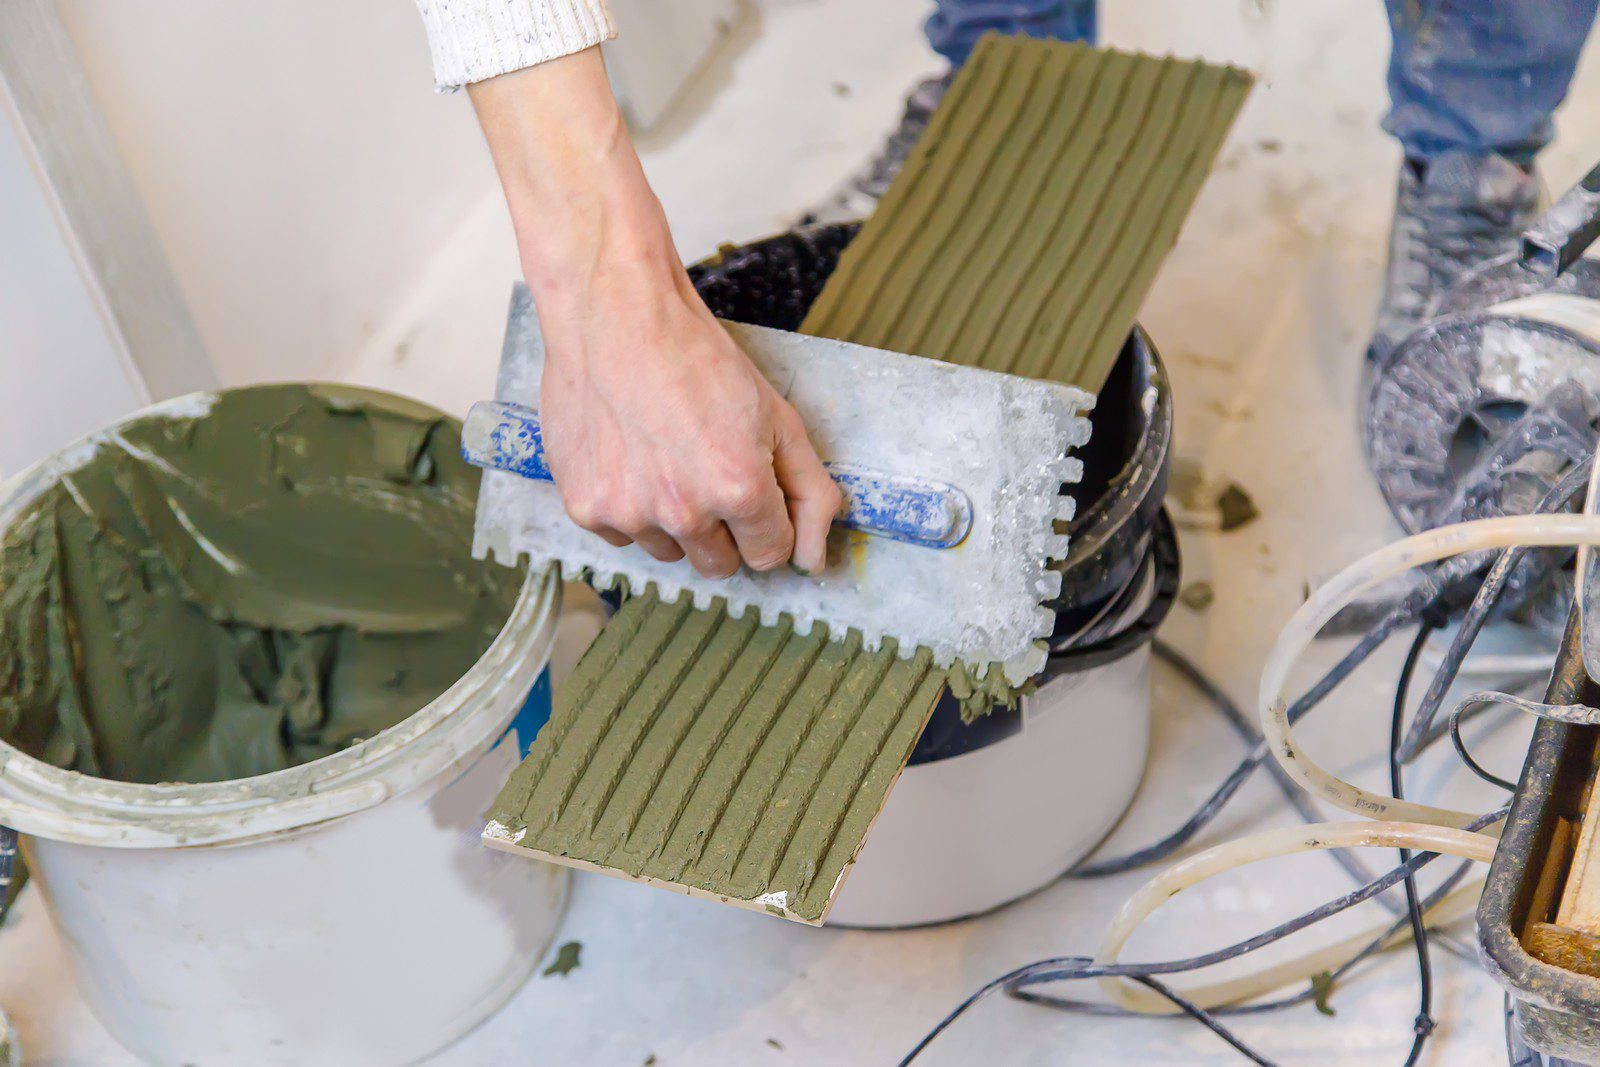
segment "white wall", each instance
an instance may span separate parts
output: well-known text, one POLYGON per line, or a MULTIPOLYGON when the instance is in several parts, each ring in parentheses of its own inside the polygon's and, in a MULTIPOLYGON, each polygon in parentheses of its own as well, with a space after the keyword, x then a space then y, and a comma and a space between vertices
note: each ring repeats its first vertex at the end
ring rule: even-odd
POLYGON ((59 6, 95 93, 157 229, 209 354, 224 385, 264 379, 326 377, 359 346, 469 208, 494 190, 492 170, 464 95, 435 95, 423 28, 411 0, 286 0, 204 3, 169 0, 61 0, 59 6))
POLYGON ((4 90, 0 85, 0 475, 12 474, 60 447, 142 405, 146 396, 112 337, 27 152, 4 90))
MULTIPOLYGON (((499 210, 499 191, 466 95, 434 93, 425 35, 412 0, 285 0, 203 3, 186 0, 59 0, 61 15, 167 254, 205 346, 224 385, 264 379, 330 377, 372 344, 402 350, 407 335, 428 325, 411 322, 418 285, 425 285, 451 235, 471 218, 499 210)), ((624 89, 647 97, 629 111, 654 122, 731 18, 737 0, 613 0, 628 46, 611 57, 624 89)), ((515 264, 508 225, 491 253, 509 287, 515 264)), ((491 302, 498 320, 505 293, 497 290, 491 302)))

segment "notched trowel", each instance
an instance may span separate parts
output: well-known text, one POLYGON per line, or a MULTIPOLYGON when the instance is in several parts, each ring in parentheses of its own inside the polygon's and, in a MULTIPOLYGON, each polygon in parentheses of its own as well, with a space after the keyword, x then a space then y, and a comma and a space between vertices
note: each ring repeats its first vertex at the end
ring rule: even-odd
POLYGON ((1053 616, 1042 604, 1059 594, 1061 577, 1046 564, 1065 557, 1073 501, 1062 488, 1080 478, 1082 464, 1068 453, 1088 440, 1092 396, 1080 389, 790 332, 725 322, 730 335, 795 408, 846 499, 835 525, 846 527, 846 546, 820 575, 742 570, 728 579, 703 579, 685 562, 663 563, 635 546, 616 548, 571 522, 545 464, 537 414, 544 349, 531 299, 521 284, 513 294, 495 401, 475 405, 463 429, 463 454, 486 470, 478 504, 474 551, 508 564, 557 565, 568 580, 588 576, 604 588, 623 578, 635 591, 653 584, 665 601, 689 592, 699 608, 724 599, 733 617, 753 608, 765 624, 787 615, 801 634, 820 622, 838 640, 855 629, 870 649, 892 639, 903 657, 927 647, 941 667, 961 662, 978 678, 997 666, 1018 686, 1042 669, 1053 616))

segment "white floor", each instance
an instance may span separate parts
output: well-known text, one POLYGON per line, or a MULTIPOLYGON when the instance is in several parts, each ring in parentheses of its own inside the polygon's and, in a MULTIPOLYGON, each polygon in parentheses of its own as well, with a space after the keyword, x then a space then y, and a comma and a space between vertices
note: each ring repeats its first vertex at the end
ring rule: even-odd
MULTIPOLYGON (((1258 71, 1260 82, 1180 242, 1141 313, 1176 381, 1179 453, 1251 492, 1263 517, 1233 534, 1185 533, 1186 577, 1214 583, 1217 602, 1202 614, 1179 607, 1165 631, 1249 707, 1263 654, 1307 586, 1395 533, 1361 465, 1353 414, 1358 361, 1378 274, 1397 151, 1378 130, 1387 34, 1378 0, 1288 4, 1264 0, 1121 0, 1105 5, 1106 43, 1231 60, 1258 71)), ((1093 951, 1105 920, 1147 874, 1060 885, 985 919, 908 934, 817 931, 596 876, 581 876, 560 939, 582 941, 582 966, 565 978, 534 978, 500 1014, 439 1058, 438 1063, 674 1064, 891 1063, 967 992, 1001 971, 1042 956, 1093 951)), ((767 0, 671 127, 645 146, 647 164, 689 258, 776 230, 853 166, 895 116, 904 88, 937 65, 918 34, 925 0, 767 0)), ((516 263, 498 202, 485 201, 411 296, 408 315, 347 369, 346 378, 408 391, 458 411, 490 389, 503 308, 516 263)), ((926 1063, 1232 1063, 1237 1056, 1194 1024, 1079 1018, 998 999, 983 1004, 931 1048, 926 1063)), ((1400 1063, 1409 1045, 1417 979, 1408 956, 1395 954, 1333 991, 1334 1018, 1308 1008, 1239 1023, 1244 1036, 1281 1063, 1333 1065, 1400 1063)), ((1233 942, 1349 887, 1325 856, 1271 863, 1219 879, 1170 902, 1131 946, 1127 958, 1161 958, 1233 942)), ((30 890, 0 938, 0 996, 37 1064, 120 1064, 128 1061, 78 1001, 37 895, 30 890)), ((1156 672, 1154 748, 1143 791, 1109 847, 1136 846, 1177 825, 1237 758, 1234 737, 1176 678, 1156 672)), ((1384 782, 1380 755, 1399 650, 1391 647, 1309 721, 1302 741, 1326 762, 1375 786, 1384 782)), ((1474 965, 1435 951, 1437 1032, 1424 1063, 1503 1064, 1499 990, 1474 965)), ((1553 187, 1574 180, 1600 152, 1600 63, 1584 67, 1545 167, 1553 187)), ((1204 840, 1210 842, 1293 819, 1269 786, 1250 784, 1204 840)), ((1497 799, 1438 754, 1410 776, 1414 794, 1485 808, 1497 799)), ((1502 772, 1513 769, 1527 730, 1516 723, 1484 746, 1502 772)), ((1341 648, 1324 647, 1313 666, 1330 664, 1341 648)))

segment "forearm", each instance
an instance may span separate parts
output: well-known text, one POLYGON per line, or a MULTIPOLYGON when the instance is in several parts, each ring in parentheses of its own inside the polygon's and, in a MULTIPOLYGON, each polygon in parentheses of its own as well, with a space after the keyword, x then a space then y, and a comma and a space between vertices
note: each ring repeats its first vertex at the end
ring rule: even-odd
POLYGON ((610 88, 598 48, 591 49, 473 85, 470 92, 504 189, 519 244, 525 276, 539 304, 576 312, 575 301, 615 287, 645 283, 677 288, 674 276, 681 273, 665 216, 647 181, 610 88))
POLYGON ((765 571, 792 558, 805 570, 819 570, 839 494, 810 444, 798 414, 769 384, 701 302, 677 256, 664 213, 649 186, 610 89, 598 49, 593 48, 471 85, 470 91, 495 162, 515 226, 524 274, 537 304, 546 353, 539 397, 547 457, 573 521, 620 548, 632 542, 664 562, 688 558, 703 575, 727 576, 744 562, 765 571))

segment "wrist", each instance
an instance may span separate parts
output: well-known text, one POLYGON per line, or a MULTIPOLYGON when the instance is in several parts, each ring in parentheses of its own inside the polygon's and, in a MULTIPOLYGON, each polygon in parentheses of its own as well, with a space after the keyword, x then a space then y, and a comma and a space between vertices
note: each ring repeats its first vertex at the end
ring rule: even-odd
POLYGON ((479 83, 470 88, 507 199, 527 281, 541 303, 582 295, 606 276, 643 285, 662 284, 681 271, 663 211, 650 188, 606 78, 598 50, 590 50, 479 83))
POLYGON ((511 210, 524 275, 536 298, 542 302, 584 300, 613 291, 625 292, 672 287, 682 269, 664 213, 641 173, 620 172, 593 172, 587 184, 563 191, 559 196, 511 210))

